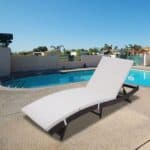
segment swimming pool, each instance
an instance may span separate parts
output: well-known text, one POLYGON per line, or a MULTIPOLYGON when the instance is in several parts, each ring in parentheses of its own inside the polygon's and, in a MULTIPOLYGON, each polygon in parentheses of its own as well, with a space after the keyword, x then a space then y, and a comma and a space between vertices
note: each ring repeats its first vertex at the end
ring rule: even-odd
POLYGON ((141 86, 150 87, 150 71, 138 70, 133 69, 131 70, 130 71, 127 78, 125 82, 129 84, 132 84, 141 86))
MULTIPOLYGON (((34 88, 50 86, 65 84, 70 83, 85 81, 87 81, 90 79, 94 72, 94 70, 88 70, 84 71, 78 71, 62 73, 63 72, 56 73, 44 74, 27 77, 19 78, 13 78, 9 80, 5 81, 2 82, 2 85, 5 86, 13 88, 34 88)), ((150 71, 134 70, 133 68, 129 73, 127 78, 126 79, 125 83, 137 85, 143 86, 150 87, 150 71)))

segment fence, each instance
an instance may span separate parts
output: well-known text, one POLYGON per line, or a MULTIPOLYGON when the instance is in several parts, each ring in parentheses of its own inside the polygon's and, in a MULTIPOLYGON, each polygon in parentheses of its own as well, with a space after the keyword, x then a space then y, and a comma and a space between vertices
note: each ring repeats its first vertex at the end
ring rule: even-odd
POLYGON ((11 59, 11 72, 19 72, 36 71, 44 70, 59 69, 71 69, 75 68, 92 67, 96 67, 98 63, 100 60, 101 56, 99 55, 93 55, 81 56, 81 58, 75 58, 77 59, 73 61, 69 61, 65 58, 61 58, 61 60, 59 56, 53 56, 50 55, 46 56, 12 56, 11 59))
POLYGON ((137 55, 135 56, 127 56, 127 59, 129 59, 134 61, 134 65, 144 65, 144 56, 142 55, 137 55))
POLYGON ((81 56, 74 56, 64 55, 60 55, 59 57, 59 61, 66 61, 64 62, 71 61, 81 61, 81 56))
MULTIPOLYGON (((7 65, 5 64, 11 64, 11 68, 10 72, 21 72, 36 71, 45 70, 64 69, 80 68, 87 67, 96 67, 99 62, 101 58, 101 55, 87 55, 81 56, 80 60, 79 58, 74 59, 74 61, 69 61, 65 59, 60 59, 60 57, 58 56, 53 56, 49 55, 47 56, 11 56, 11 62, 7 62, 3 64, 7 65)), ((147 55, 147 54, 143 56, 127 56, 129 57, 126 59, 130 59, 134 60, 134 64, 137 65, 146 65, 144 66, 150 65, 150 55, 147 55)), ((9 71, 8 74, 9 76, 9 71)), ((8 68, 7 66, 6 68, 8 68)), ((2 74, 2 71, 1 72, 2 74)))
POLYGON ((82 56, 81 57, 81 61, 85 63, 83 64, 86 64, 87 67, 96 67, 100 60, 102 56, 103 55, 84 55, 82 56))
POLYGON ((11 72, 18 72, 35 71, 44 70, 57 69, 58 65, 58 56, 53 56, 47 55, 49 56, 12 56, 11 59, 11 72))

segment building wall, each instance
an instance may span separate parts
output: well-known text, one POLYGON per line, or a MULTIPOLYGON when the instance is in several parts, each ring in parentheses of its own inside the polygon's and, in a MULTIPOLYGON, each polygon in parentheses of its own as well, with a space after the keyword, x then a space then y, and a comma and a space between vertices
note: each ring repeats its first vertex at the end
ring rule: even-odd
POLYGON ((144 66, 150 66, 150 54, 144 54, 144 66))
POLYGON ((46 70, 53 69, 57 69, 58 65, 58 56, 53 56, 47 55, 49 56, 12 56, 11 63, 11 71, 14 72, 22 72, 33 71, 46 70))
POLYGON ((10 52, 11 52, 10 48, 6 48, 0 47, 0 77, 5 76, 9 76, 10 74, 10 63, 11 65, 10 58, 11 60, 10 56, 10 52))

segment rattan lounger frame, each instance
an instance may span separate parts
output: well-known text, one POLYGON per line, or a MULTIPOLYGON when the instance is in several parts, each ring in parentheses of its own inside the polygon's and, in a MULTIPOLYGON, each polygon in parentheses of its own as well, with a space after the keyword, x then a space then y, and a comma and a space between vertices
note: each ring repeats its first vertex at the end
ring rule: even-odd
POLYGON ((62 121, 52 128, 52 129, 48 132, 52 135, 56 133, 58 136, 59 134, 60 140, 63 140, 63 138, 65 134, 66 129, 68 125, 71 121, 88 112, 91 112, 99 116, 100 119, 102 116, 102 112, 103 108, 120 102, 125 100, 126 101, 130 103, 132 102, 131 99, 129 99, 133 94, 139 90, 139 86, 130 85, 126 84, 123 84, 122 89, 122 90, 118 95, 116 99, 105 102, 91 106, 76 113, 72 115, 67 118, 66 118, 65 122, 63 121, 62 121), (130 88, 132 90, 128 92, 127 93, 126 88, 130 88), (98 111, 94 111, 96 110, 98 109, 98 111))

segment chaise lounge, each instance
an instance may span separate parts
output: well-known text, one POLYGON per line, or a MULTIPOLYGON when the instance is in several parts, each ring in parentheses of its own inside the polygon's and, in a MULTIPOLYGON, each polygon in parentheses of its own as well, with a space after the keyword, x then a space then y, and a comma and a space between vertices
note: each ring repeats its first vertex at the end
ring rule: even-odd
POLYGON ((112 58, 103 56, 94 73, 86 87, 82 88, 77 88, 66 90, 49 95, 38 100, 22 108, 22 111, 38 125, 43 129, 48 132, 52 134, 57 133, 60 137, 61 141, 63 139, 67 125, 73 120, 82 115, 88 112, 91 112, 97 115, 101 118, 102 116, 102 108, 110 105, 115 104, 123 100, 130 102, 132 101, 129 98, 140 88, 137 86, 123 84, 126 78, 130 69, 131 69, 133 62, 129 60, 125 60, 117 58, 112 58), (129 92, 126 92, 126 88, 130 88, 129 92))

